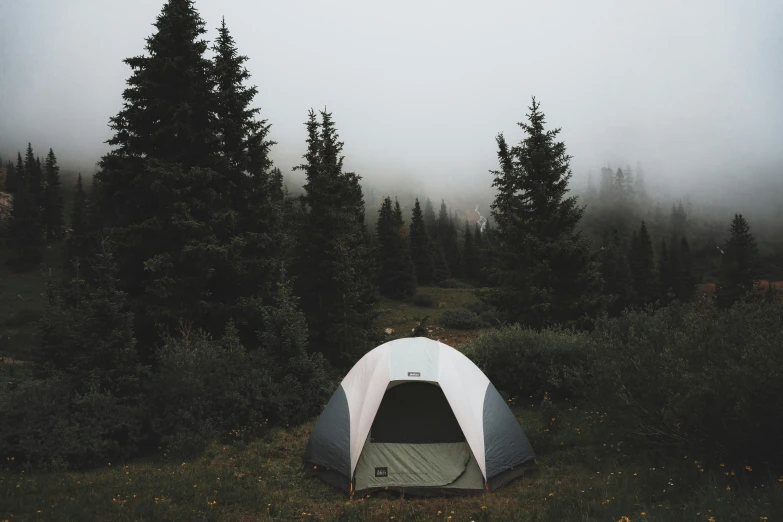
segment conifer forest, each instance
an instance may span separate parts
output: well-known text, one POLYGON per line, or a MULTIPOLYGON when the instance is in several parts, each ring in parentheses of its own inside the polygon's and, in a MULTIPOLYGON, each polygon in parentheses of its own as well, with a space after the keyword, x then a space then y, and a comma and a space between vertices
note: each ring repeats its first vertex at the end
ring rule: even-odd
POLYGON ((629 4, 402 3, 151 0, 127 3, 29 1, 0 3, 0 521, 392 520, 507 521, 783 521, 783 106, 779 32, 783 9, 774 1, 629 4), (347 372, 370 350, 394 339, 426 337, 455 348, 481 369, 506 402, 535 450, 535 469, 494 492, 424 497, 383 490, 357 498, 320 481, 301 461, 314 425, 347 372))

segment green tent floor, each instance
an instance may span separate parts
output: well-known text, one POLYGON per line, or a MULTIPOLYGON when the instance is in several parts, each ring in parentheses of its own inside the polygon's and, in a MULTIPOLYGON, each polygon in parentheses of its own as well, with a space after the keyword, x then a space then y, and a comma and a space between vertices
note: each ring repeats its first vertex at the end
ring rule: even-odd
POLYGON ((368 489, 391 487, 412 488, 429 487, 455 489, 482 489, 484 485, 482 474, 467 442, 415 444, 401 443, 373 443, 367 442, 362 451, 355 472, 355 490, 360 491, 368 489))

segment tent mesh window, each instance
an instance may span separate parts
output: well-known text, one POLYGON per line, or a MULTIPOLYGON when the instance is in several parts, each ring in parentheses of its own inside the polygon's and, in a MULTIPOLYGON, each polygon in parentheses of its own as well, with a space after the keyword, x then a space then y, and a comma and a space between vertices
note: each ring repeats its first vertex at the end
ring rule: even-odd
POLYGON ((370 441, 376 443, 400 443, 413 444, 466 442, 465 437, 453 412, 441 388, 433 384, 417 382, 399 384, 387 390, 383 398, 370 431, 370 441))

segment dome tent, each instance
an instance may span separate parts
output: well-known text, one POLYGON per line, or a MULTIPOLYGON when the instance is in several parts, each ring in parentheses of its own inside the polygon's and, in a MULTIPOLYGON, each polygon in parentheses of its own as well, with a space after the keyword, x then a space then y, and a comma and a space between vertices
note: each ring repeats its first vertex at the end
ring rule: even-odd
POLYGON ((519 476, 534 462, 534 452, 520 425, 499 393, 475 364, 458 351, 442 343, 426 338, 405 338, 388 342, 368 352, 347 374, 323 410, 312 431, 304 455, 305 465, 325 481, 348 491, 364 494, 380 489, 396 489, 415 494, 466 493, 494 489, 519 476))

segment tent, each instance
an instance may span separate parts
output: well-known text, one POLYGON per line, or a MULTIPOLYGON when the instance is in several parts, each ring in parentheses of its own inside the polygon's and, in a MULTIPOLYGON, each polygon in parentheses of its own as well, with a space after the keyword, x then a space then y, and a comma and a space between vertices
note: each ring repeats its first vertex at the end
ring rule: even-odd
POLYGON ((368 352, 347 374, 323 410, 312 431, 304 455, 305 466, 326 482, 356 494, 364 494, 381 489, 394 489, 417 495, 452 493, 467 493, 494 489, 523 474, 534 462, 534 452, 520 425, 504 400, 482 371, 460 352, 442 343, 426 338, 405 338, 388 342, 368 352))

